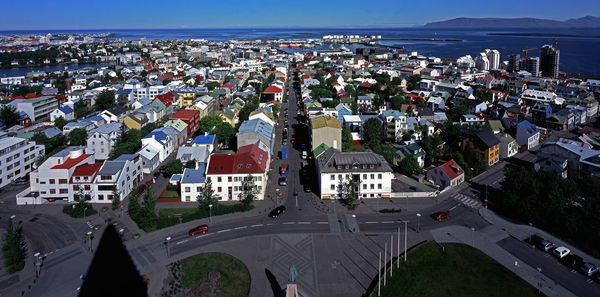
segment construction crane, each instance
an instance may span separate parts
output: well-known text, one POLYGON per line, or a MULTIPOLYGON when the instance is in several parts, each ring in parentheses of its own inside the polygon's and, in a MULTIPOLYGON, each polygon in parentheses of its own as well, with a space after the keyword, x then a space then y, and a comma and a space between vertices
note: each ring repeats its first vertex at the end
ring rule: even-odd
POLYGON ((521 49, 520 51, 524 53, 524 57, 526 60, 528 52, 528 51, 535 50, 537 50, 537 48, 527 48, 525 49, 521 49))
POLYGON ((559 39, 554 38, 556 39, 549 39, 549 40, 554 42, 554 49, 559 49, 557 48, 558 40, 559 39))
POLYGON ((500 60, 503 61, 504 61, 504 50, 507 49, 503 47, 501 48, 495 48, 495 50, 500 50, 501 56, 500 60))

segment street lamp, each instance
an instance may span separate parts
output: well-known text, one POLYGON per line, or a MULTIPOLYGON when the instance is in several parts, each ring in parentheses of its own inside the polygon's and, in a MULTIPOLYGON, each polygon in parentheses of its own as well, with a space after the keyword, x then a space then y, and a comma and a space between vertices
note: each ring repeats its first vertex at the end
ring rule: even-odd
POLYGON ((405 225, 405 229, 404 233, 405 235, 404 242, 405 244, 404 255, 405 263, 407 260, 407 227, 408 221, 403 221, 405 225))
POLYGON ((540 294, 541 293, 542 281, 541 277, 542 269, 541 267, 537 267, 538 273, 538 294, 540 294))
POLYGON ((35 270, 35 277, 38 278, 40 274, 41 266, 41 256, 39 252, 37 252, 32 256, 34 256, 35 264, 34 262, 35 270))
POLYGON ((530 222, 527 224, 531 227, 530 229, 530 233, 529 242, 532 243, 533 241, 533 224, 534 223, 530 222))
POLYGON ((88 250, 91 252, 89 253, 93 253, 93 247, 92 242, 94 237, 92 232, 90 231, 89 230, 86 234, 86 238, 88 239, 88 250))
POLYGON ((83 216, 85 219, 86 215, 86 211, 88 208, 89 207, 85 207, 84 210, 84 216, 83 216))
POLYGON ((165 245, 166 249, 167 256, 169 259, 170 255, 169 242, 171 239, 170 235, 169 237, 166 237, 163 243, 165 245))
POLYGON ((420 220, 421 214, 419 213, 416 214, 418 221, 417 232, 420 232, 420 220))
POLYGON ((471 227, 472 235, 472 247, 474 247, 474 234, 475 228, 473 227, 471 227))
POLYGON ((213 205, 211 204, 209 204, 209 222, 213 222, 211 220, 212 213, 212 209, 213 205))

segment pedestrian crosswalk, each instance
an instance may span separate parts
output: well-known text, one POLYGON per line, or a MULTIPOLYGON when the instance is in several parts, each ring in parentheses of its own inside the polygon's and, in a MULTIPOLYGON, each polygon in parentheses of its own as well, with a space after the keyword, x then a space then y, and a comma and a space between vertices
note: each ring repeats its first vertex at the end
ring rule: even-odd
POLYGON ((477 201, 476 198, 470 197, 466 195, 459 193, 455 195, 454 198, 455 199, 465 205, 472 208, 478 208, 481 206, 481 202, 477 201))

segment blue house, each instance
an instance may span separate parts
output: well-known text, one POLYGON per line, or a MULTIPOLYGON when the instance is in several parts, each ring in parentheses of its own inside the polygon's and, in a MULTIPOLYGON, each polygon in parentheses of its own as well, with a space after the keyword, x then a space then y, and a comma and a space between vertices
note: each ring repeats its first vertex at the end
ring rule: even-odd
POLYGON ((344 120, 344 115, 352 115, 352 110, 347 107, 344 104, 340 103, 335 107, 336 111, 337 109, 338 119, 341 125, 342 124, 344 120))
POLYGON ((193 146, 205 146, 208 148, 209 152, 213 152, 216 144, 216 136, 213 134, 209 134, 205 133, 207 134, 200 135, 193 140, 192 145, 193 146))

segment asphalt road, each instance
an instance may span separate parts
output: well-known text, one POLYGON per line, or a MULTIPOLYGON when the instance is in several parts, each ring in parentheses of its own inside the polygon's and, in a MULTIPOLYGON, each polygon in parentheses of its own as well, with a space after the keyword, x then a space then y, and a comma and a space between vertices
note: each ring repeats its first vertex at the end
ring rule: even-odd
POLYGON ((526 243, 518 240, 512 237, 509 237, 498 242, 500 246, 518 258, 532 267, 536 268, 540 267, 543 274, 539 280, 547 284, 557 283, 559 284, 578 296, 585 297, 600 296, 600 286, 584 275, 559 263, 557 258, 551 255, 533 247, 526 243))

